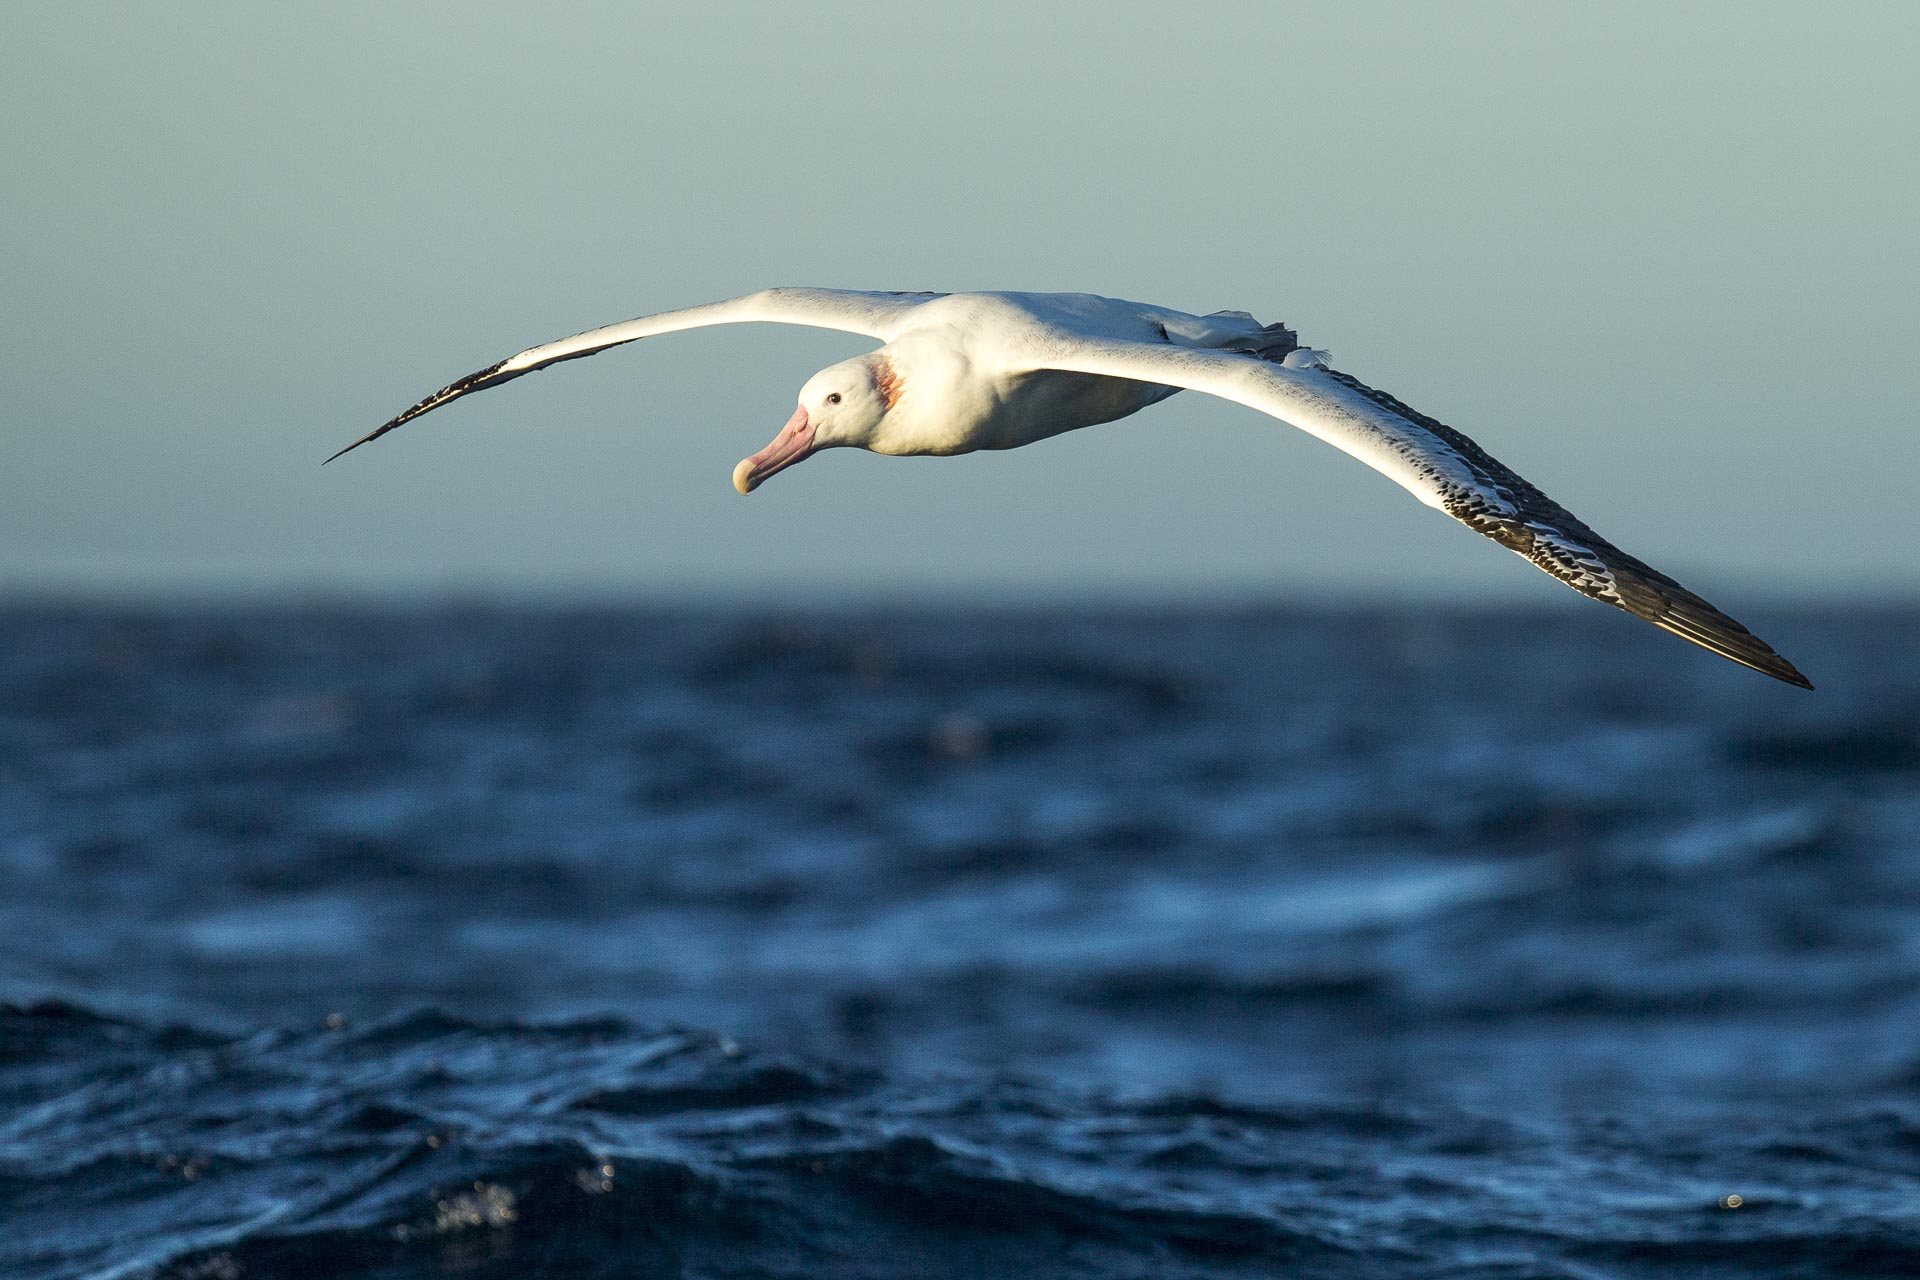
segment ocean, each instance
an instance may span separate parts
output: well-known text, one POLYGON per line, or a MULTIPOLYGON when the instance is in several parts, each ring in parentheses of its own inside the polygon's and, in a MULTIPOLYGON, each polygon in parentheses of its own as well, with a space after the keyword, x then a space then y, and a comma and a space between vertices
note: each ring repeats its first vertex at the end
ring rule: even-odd
POLYGON ((0 1277, 251 1277, 1865 1277, 1920 1276, 1920 611, 1857 607, 1749 619, 1820 686, 1808 695, 1595 608, 1534 612, 1308 608, 743 610, 450 605, 121 608, 17 604, 0 609, 0 1277))

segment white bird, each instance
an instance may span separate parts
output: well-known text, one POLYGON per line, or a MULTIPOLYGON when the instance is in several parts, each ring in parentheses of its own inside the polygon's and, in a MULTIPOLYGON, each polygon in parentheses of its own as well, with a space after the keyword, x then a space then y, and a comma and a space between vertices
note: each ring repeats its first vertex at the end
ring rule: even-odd
POLYGON ((1810 681, 1745 627, 1648 565, 1622 552, 1464 435, 1331 367, 1325 353, 1301 348, 1286 325, 1262 325, 1243 311, 1198 315, 1091 295, 1008 293, 888 293, 784 287, 610 325, 523 351, 435 392, 333 457, 454 400, 557 363, 658 334, 720 324, 774 322, 841 330, 881 340, 879 350, 827 367, 805 382, 791 417, 768 446, 737 464, 733 485, 745 495, 774 474, 824 449, 851 446, 886 454, 951 454, 1011 448, 1132 414, 1183 389, 1205 392, 1256 409, 1322 439, 1386 475, 1423 502, 1519 554, 1574 589, 1764 674, 1809 689, 1810 681))

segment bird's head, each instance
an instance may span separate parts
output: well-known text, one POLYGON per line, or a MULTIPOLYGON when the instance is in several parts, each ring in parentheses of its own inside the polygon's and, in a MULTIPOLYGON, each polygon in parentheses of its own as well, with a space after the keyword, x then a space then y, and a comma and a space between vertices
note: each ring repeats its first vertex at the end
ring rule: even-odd
POLYGON ((733 474, 734 487, 742 494, 749 493, 771 475, 822 449, 836 447, 870 447, 885 417, 899 396, 900 380, 890 358, 878 353, 835 364, 812 376, 800 391, 796 411, 768 446, 737 464, 733 474))

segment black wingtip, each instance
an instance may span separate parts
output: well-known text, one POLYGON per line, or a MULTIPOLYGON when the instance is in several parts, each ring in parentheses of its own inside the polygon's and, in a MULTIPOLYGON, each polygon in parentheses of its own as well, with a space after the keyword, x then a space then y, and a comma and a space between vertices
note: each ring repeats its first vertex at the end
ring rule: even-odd
POLYGON ((501 372, 509 361, 504 360, 454 382, 422 400, 361 438, 353 442, 324 461, 323 466, 347 453, 428 412, 474 391, 486 389, 516 378, 530 369, 501 372))
POLYGON ((1672 583, 1661 610, 1644 610, 1624 601, 1618 606, 1689 642, 1768 677, 1810 691, 1814 689, 1812 682, 1785 658, 1752 632, 1702 599, 1672 583))
POLYGON ((1809 679, 1784 659, 1780 659, 1781 670, 1769 670, 1765 673, 1784 682, 1812 692, 1816 688, 1809 679))
POLYGON ((351 443, 325 460, 321 465, 325 465, 386 433, 426 409, 416 406, 413 410, 387 422, 372 432, 351 443))
POLYGON ((1723 656, 1732 657, 1734 661, 1779 681, 1809 691, 1815 690, 1813 683, 1790 662, 1776 654, 1769 655, 1768 659, 1760 660, 1723 653, 1723 656))

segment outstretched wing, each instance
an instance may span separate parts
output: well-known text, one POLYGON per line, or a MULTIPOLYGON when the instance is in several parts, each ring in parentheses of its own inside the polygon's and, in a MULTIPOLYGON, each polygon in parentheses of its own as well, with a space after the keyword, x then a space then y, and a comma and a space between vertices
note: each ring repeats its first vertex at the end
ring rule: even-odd
POLYGON ((712 325, 758 322, 783 323, 839 330, 890 341, 901 318, 915 307, 940 295, 929 293, 884 293, 808 288, 777 288, 717 303, 636 318, 533 347, 447 385, 330 457, 328 462, 426 413, 473 392, 488 389, 559 362, 582 357, 649 336, 712 325))
POLYGON ((1238 354, 1083 338, 1062 333, 1041 345, 1033 367, 1121 377, 1210 393, 1265 412, 1334 445, 1396 481, 1420 499, 1520 555, 1579 592, 1634 615, 1695 644, 1775 678, 1807 689, 1813 686, 1795 667, 1738 622, 1668 577, 1616 547, 1463 434, 1328 366, 1318 354, 1299 350, 1278 365, 1238 354))

